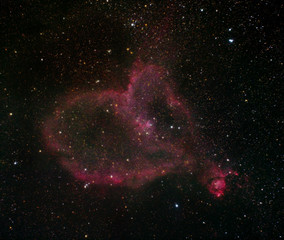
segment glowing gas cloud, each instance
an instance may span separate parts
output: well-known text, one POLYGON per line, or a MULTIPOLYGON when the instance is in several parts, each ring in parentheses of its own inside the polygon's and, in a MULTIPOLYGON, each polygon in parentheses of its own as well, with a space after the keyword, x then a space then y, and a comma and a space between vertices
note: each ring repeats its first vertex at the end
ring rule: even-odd
POLYGON ((233 172, 224 172, 212 162, 205 159, 197 160, 196 155, 193 151, 194 136, 192 132, 193 126, 190 112, 182 99, 175 94, 169 80, 169 75, 163 67, 151 64, 146 64, 136 60, 133 66, 128 85, 126 91, 117 92, 112 90, 75 94, 67 96, 49 117, 45 120, 43 131, 44 140, 50 152, 57 156, 62 166, 66 169, 76 178, 85 182, 100 185, 117 185, 137 188, 157 177, 170 173, 185 172, 195 173, 201 184, 207 187, 210 192, 218 197, 222 196, 226 189, 225 177, 233 172))

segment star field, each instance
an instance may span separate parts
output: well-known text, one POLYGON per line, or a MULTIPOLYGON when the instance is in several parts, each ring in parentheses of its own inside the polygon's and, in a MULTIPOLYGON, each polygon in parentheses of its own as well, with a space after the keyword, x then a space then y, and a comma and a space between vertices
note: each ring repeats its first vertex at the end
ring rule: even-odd
POLYGON ((283 131, 281 81, 283 77, 283 65, 280 14, 284 6, 271 1, 113 1, 12 1, 4 0, 1 9, 1 20, 3 24, 0 78, 1 110, 1 132, 0 239, 278 239, 283 238, 281 198, 283 171, 282 135, 283 131))

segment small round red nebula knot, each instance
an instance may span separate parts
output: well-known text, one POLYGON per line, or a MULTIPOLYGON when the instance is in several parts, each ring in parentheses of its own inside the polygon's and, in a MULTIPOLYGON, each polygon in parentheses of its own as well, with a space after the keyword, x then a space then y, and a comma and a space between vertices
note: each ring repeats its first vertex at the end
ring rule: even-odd
POLYGON ((224 196, 224 194, 230 190, 230 183, 228 187, 227 181, 231 182, 230 181, 231 178, 228 176, 233 176, 233 175, 237 176, 238 174, 237 172, 230 170, 224 170, 219 167, 221 166, 216 165, 216 163, 209 161, 204 160, 203 162, 204 164, 201 171, 199 172, 198 177, 199 181, 205 186, 207 187, 208 191, 216 197, 220 198, 220 197, 224 196))
POLYGON ((211 193, 217 197, 219 197, 223 196, 226 189, 226 185, 225 178, 223 177, 220 177, 213 179, 209 185, 208 184, 208 188, 210 192, 211 193))

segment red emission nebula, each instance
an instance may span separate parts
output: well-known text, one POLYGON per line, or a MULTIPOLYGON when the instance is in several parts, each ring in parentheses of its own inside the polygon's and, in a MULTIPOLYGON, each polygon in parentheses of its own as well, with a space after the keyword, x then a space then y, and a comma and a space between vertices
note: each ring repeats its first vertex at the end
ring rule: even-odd
POLYGON ((144 184, 158 177, 170 173, 189 172, 195 174, 200 183, 207 187, 209 191, 217 197, 223 196, 226 189, 226 175, 238 173, 229 170, 223 171, 211 161, 197 158, 194 152, 194 138, 191 118, 188 109, 180 97, 175 95, 169 81, 169 74, 163 67, 136 61, 133 65, 127 90, 123 92, 119 92, 111 90, 96 92, 83 93, 66 97, 60 106, 45 121, 43 132, 43 137, 49 151, 57 157, 63 167, 67 170, 77 179, 89 184, 120 186, 124 186, 132 188, 138 188, 144 184))

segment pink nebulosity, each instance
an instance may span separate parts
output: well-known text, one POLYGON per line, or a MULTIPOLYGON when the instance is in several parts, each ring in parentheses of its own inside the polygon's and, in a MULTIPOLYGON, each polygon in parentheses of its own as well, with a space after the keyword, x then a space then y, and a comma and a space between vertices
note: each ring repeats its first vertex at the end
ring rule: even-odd
POLYGON ((230 175, 233 175, 238 176, 238 173, 230 170, 229 171, 225 171, 223 170, 214 163, 209 161, 205 161, 205 166, 201 171, 199 177, 200 182, 204 185, 206 186, 210 193, 217 197, 222 197, 228 189, 227 186, 226 181, 226 177, 230 175))
POLYGON ((216 178, 212 180, 212 181, 208 186, 208 190, 217 197, 219 197, 223 196, 226 189, 226 183, 224 178, 222 177, 218 178, 216 178))
POLYGON ((86 182, 101 185, 116 185, 136 188, 162 175, 182 169, 186 171, 196 171, 199 175, 200 182, 206 186, 211 193, 218 197, 222 196, 226 190, 225 175, 214 163, 203 160, 203 171, 199 169, 190 149, 185 143, 192 142, 192 126, 190 114, 181 98, 177 97, 169 83, 169 74, 164 68, 151 64, 147 65, 137 61, 134 65, 127 90, 123 92, 118 92, 110 90, 96 93, 92 92, 68 96, 62 105, 55 109, 53 115, 46 119, 43 131, 43 135, 48 149, 60 159, 60 163, 77 179, 86 182))

